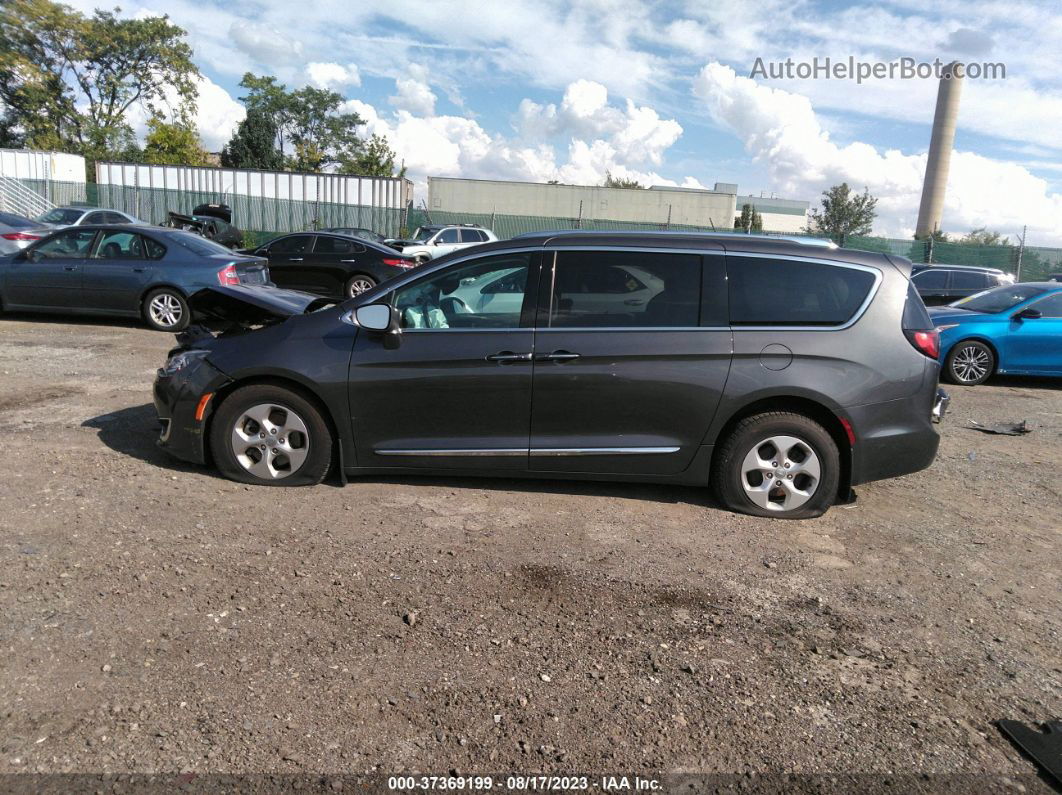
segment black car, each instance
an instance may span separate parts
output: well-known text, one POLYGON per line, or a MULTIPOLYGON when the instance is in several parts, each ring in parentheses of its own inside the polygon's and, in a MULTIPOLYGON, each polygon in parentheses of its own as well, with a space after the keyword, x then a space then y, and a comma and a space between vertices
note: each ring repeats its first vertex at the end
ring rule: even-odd
POLYGON ((395 276, 405 273, 417 265, 416 261, 383 244, 339 234, 323 232, 287 234, 249 252, 268 259, 273 283, 279 287, 298 290, 340 299, 356 296, 395 276))
POLYGON ((818 516, 856 484, 915 472, 931 464, 940 441, 931 421, 942 415, 947 397, 938 391, 938 332, 909 280, 910 263, 903 258, 836 248, 827 242, 723 234, 570 232, 543 233, 461 251, 330 308, 300 292, 214 287, 192 297, 193 306, 225 323, 239 316, 247 332, 187 334, 158 373, 153 394, 162 427, 160 445, 182 459, 213 463, 232 480, 264 485, 318 484, 333 465, 344 475, 452 473, 713 484, 724 506, 778 519, 818 516))
POLYGON ((944 305, 993 287, 1013 284, 1015 280, 1014 276, 999 269, 983 267, 940 264, 913 266, 912 281, 927 306, 944 305))
POLYGON ((189 232, 159 227, 122 225, 118 226, 74 226, 52 233, 17 253, 0 257, 0 309, 64 313, 141 317, 154 329, 173 332, 186 328, 191 318, 187 296, 205 287, 227 285, 265 285, 270 280, 266 261, 261 258, 237 255, 222 246, 189 232))
POLYGON ((319 230, 322 232, 338 234, 362 239, 381 244, 386 244, 386 237, 370 229, 353 227, 333 227, 319 230))

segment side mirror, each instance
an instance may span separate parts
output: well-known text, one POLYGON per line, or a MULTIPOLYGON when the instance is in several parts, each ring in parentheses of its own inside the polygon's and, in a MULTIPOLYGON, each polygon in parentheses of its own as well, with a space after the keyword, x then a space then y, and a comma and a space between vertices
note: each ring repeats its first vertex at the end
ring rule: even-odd
POLYGON ((438 246, 442 244, 442 242, 440 239, 436 239, 433 244, 433 245, 438 246))
POLYGON ((1012 317, 1016 320, 1033 319, 1038 319, 1042 318, 1042 311, 1032 308, 1026 308, 1012 317))
POLYGON ((392 307, 386 304, 377 303, 358 307, 355 311, 355 318, 359 326, 367 330, 382 333, 392 331, 397 331, 399 327, 397 314, 392 307))

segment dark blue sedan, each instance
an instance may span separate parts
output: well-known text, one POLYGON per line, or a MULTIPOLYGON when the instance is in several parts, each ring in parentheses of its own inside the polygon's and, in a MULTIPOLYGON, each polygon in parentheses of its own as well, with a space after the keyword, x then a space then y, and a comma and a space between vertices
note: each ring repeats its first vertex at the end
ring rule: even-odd
POLYGON ((187 297, 206 286, 263 285, 269 282, 268 262, 261 257, 236 254, 220 245, 186 231, 146 226, 117 225, 113 226, 77 226, 55 232, 18 253, 0 257, 0 309, 132 317, 139 317, 156 330, 175 332, 187 327, 191 319, 187 297))
POLYGON ((1049 376, 1062 376, 1062 282, 1031 282, 992 288, 946 306, 928 309, 940 335, 940 356, 945 377, 957 384, 970 385, 981 384, 994 373, 1049 376))

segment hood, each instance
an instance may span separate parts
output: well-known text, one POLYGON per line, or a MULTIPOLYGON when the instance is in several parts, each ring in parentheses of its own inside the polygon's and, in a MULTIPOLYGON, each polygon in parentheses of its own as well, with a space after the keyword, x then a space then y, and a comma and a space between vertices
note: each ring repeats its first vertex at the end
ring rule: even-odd
POLYGON ((959 322, 980 321, 984 320, 992 316, 958 308, 947 306, 941 307, 929 307, 927 310, 933 322, 938 324, 943 321, 957 321, 959 322))
POLYGON ((306 314, 334 304, 334 300, 297 291, 280 289, 266 286, 218 286, 204 288, 191 295, 188 302, 196 321, 214 328, 218 327, 271 325, 283 321, 292 316, 306 314))

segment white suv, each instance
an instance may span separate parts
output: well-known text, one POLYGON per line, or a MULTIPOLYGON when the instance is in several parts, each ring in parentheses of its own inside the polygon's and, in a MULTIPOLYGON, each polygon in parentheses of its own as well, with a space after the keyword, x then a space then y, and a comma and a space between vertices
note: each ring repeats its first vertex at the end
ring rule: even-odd
POLYGON ((411 257, 422 263, 445 255, 457 250, 480 244, 499 240, 497 236, 491 231, 476 225, 420 226, 408 241, 394 241, 394 245, 401 250, 404 255, 411 257))

